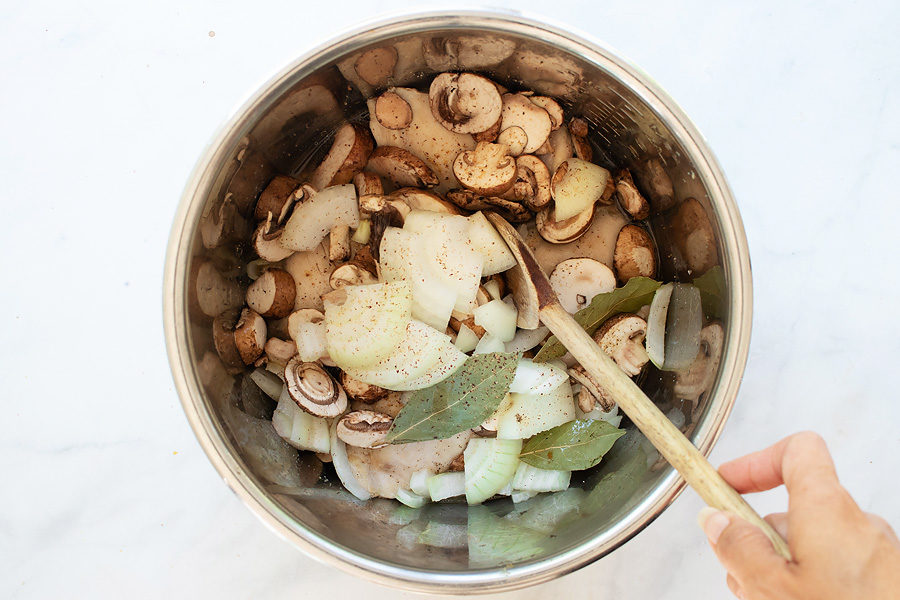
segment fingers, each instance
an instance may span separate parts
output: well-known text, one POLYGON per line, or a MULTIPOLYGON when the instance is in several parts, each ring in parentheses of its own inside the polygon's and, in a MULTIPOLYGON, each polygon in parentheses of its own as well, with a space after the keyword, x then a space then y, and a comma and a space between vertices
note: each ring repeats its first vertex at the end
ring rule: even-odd
POLYGON ((774 513, 765 517, 764 520, 768 522, 785 541, 788 541, 788 517, 787 513, 774 513))
POLYGON ((738 592, 729 584, 735 594, 758 586, 764 581, 768 582, 787 575, 786 561, 775 553, 770 541, 760 529, 738 517, 713 509, 706 508, 701 511, 699 519, 709 541, 721 563, 736 581, 738 592))
POLYGON ((817 434, 810 432, 802 432, 788 437, 765 449, 726 463, 719 468, 720 475, 740 493, 750 493, 763 491, 785 484, 790 492, 813 485, 825 484, 830 486, 838 484, 833 462, 823 439, 817 434))
POLYGON ((730 574, 728 574, 726 580, 729 589, 736 598, 743 600, 745 596, 744 595, 741 587, 737 580, 730 574))
POLYGON ((865 513, 865 515, 872 524, 879 530, 884 533, 893 544, 900 547, 900 540, 889 523, 886 520, 879 516, 871 513, 865 513))

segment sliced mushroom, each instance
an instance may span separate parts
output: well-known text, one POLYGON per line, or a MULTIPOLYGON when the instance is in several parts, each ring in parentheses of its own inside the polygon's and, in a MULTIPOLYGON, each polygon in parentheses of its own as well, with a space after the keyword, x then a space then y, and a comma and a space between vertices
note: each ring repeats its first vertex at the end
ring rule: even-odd
POLYGON ((311 185, 317 190, 322 190, 331 186, 349 183, 357 173, 361 171, 368 161, 373 149, 374 143, 371 135, 368 129, 356 124, 346 123, 337 130, 331 147, 328 153, 313 173, 310 180, 311 185))
POLYGON ((464 454, 460 453, 450 464, 447 469, 448 472, 461 472, 465 470, 465 463, 464 454))
POLYGON ((594 409, 594 402, 599 403, 603 411, 607 412, 616 406, 615 400, 607 390, 579 365, 576 365, 568 369, 568 373, 571 377, 582 385, 582 393, 579 394, 579 408, 586 413, 594 409))
POLYGON ((399 187, 433 187, 439 183, 438 179, 432 171, 423 161, 404 149, 392 146, 380 146, 371 154, 366 168, 389 180, 399 187))
POLYGON ((328 257, 328 246, 327 241, 323 241, 315 250, 294 253, 286 260, 284 268, 294 279, 297 290, 294 309, 313 308, 321 310, 324 308, 321 296, 331 290, 329 279, 334 267, 328 257))
POLYGON ((616 279, 612 270, 601 262, 588 258, 572 258, 558 264, 549 277, 550 284, 559 299, 560 303, 566 311, 573 314, 586 306, 592 300, 595 295, 609 292, 616 288, 616 279))
POLYGON ((404 129, 410 125, 413 117, 412 110, 408 102, 396 93, 392 91, 387 91, 377 98, 375 102, 375 118, 380 124, 388 129, 395 130, 399 130, 404 129))
POLYGON ((481 76, 470 73, 442 73, 433 79, 429 89, 429 99, 432 113, 435 119, 448 130, 464 134, 473 134, 489 130, 501 118, 502 100, 496 86, 492 81, 481 76))
POLYGON ((587 122, 583 119, 579 117, 574 117, 569 121, 568 128, 571 136, 582 138, 586 138, 588 136, 589 130, 587 122))
POLYGON ((377 174, 363 171, 354 176, 353 181, 358 197, 366 195, 384 195, 384 189, 380 178, 377 174))
POLYGON ((490 210, 499 214, 512 223, 523 223, 531 219, 532 214, 522 203, 495 196, 484 196, 469 190, 452 190, 447 193, 447 199, 457 206, 468 211, 490 210))
POLYGON ((449 327, 455 334, 459 333, 460 329, 463 325, 470 329, 480 340, 486 332, 484 328, 476 324, 473 315, 457 315, 451 317, 449 321, 449 327))
POLYGON ((700 350, 697 357, 688 369, 676 373, 673 393, 675 397, 697 403, 709 392, 715 379, 721 359, 724 340, 724 330, 720 323, 711 323, 703 328, 700 333, 700 350))
POLYGON ((189 301, 192 315, 214 318, 226 310, 240 307, 243 302, 243 295, 239 285, 232 279, 224 277, 210 260, 201 261, 193 262, 189 279, 190 285, 189 301))
POLYGON ((265 220, 270 213, 274 216, 277 221, 286 205, 292 198, 294 194, 301 186, 301 182, 293 177, 278 175, 272 179, 266 187, 261 193, 257 201, 254 213, 254 216, 257 221, 265 220))
POLYGON ((356 380, 352 378, 342 371, 340 375, 341 385, 350 399, 368 404, 371 404, 384 398, 391 392, 383 388, 356 380))
POLYGON ((407 187, 396 190, 390 194, 389 199, 401 201, 413 210, 423 210, 447 214, 457 215, 462 214, 456 205, 443 199, 437 194, 428 190, 423 190, 416 188, 407 187))
POLYGON ((649 357, 644 346, 647 324, 645 320, 633 314, 623 313, 608 319, 594 334, 594 339, 600 347, 624 372, 633 377, 637 375, 648 361, 649 357))
POLYGON ((474 150, 461 152, 454 161, 453 172, 460 184, 465 188, 484 195, 496 195, 501 194, 511 187, 515 181, 516 175, 516 168, 515 159, 508 154, 506 145, 480 142, 474 150))
POLYGON ((675 201, 673 184, 660 159, 654 158, 646 161, 643 169, 636 170, 634 174, 637 178, 641 188, 646 194, 651 204, 651 209, 656 212, 662 212, 672 207, 675 201))
POLYGON ((267 317, 282 318, 291 313, 294 307, 296 295, 296 286, 292 276, 284 270, 272 268, 266 271, 249 286, 246 296, 247 305, 261 315, 267 317))
POLYGON ((520 94, 503 94, 502 99, 502 117, 501 132, 513 126, 519 127, 525 131, 528 141, 522 153, 532 154, 546 142, 552 129, 552 121, 547 111, 531 101, 528 96, 520 94))
POLYGON ((557 129, 564 123, 564 113, 558 102, 552 98, 545 96, 531 96, 530 98, 531 102, 545 110, 550 118, 552 131, 557 129))
POLYGON ((626 169, 621 169, 615 176, 615 190, 623 209, 630 214, 633 219, 638 220, 646 219, 649 215, 650 211, 650 206, 646 199, 643 197, 635 185, 630 171, 626 169))
POLYGON ((475 142, 493 142, 497 140, 499 135, 502 123, 502 121, 500 118, 488 129, 482 132, 471 134, 475 142))
POLYGON ((599 202, 606 205, 610 205, 614 203, 614 196, 616 192, 616 187, 614 179, 612 176, 607 178, 606 186, 599 200, 599 202))
POLYGON ((576 117, 570 120, 568 127, 571 136, 571 140, 576 157, 586 161, 591 161, 593 157, 593 150, 587 138, 589 131, 587 121, 578 117, 576 117))
POLYGON ((292 255, 294 251, 282 246, 279 241, 283 231, 283 227, 275 225, 272 213, 269 213, 265 221, 259 224, 253 234, 252 238, 252 242, 254 249, 259 256, 264 260, 272 262, 278 262, 292 255))
POLYGON ((298 357, 293 357, 285 367, 285 380, 288 392, 291 398, 304 410, 315 416, 326 418, 335 417, 345 412, 347 408, 347 397, 343 389, 319 364, 312 362, 304 362, 298 357))
POLYGON ((294 342, 285 340, 275 337, 270 337, 267 341, 264 347, 264 352, 268 363, 275 363, 282 366, 286 365, 293 356, 297 355, 297 347, 294 342))
POLYGON ((367 50, 358 57, 353 65, 358 76, 367 84, 376 87, 386 84, 393 74, 398 58, 397 50, 392 46, 388 45, 367 50))
POLYGON ((262 316, 252 309, 244 308, 234 327, 234 342, 242 361, 247 365, 253 364, 263 352, 267 338, 266 323, 262 316))
POLYGON ((718 262, 714 233, 709 219, 700 202, 693 198, 687 198, 679 207, 671 222, 672 236, 689 270, 696 275, 704 273, 718 262))
POLYGON ((532 211, 538 211, 548 205, 551 200, 550 184, 551 180, 549 172, 544 162, 533 155, 521 155, 516 160, 516 180, 512 187, 503 195, 506 198, 522 202, 532 211))
POLYGON ((230 239, 242 239, 246 237, 249 224, 239 213, 238 209, 232 198, 231 192, 225 194, 223 198, 207 205, 199 221, 199 229, 204 247, 211 249, 217 248, 230 239))
POLYGON ((652 239, 647 231, 637 225, 627 225, 619 232, 616 243, 614 258, 614 265, 617 277, 620 282, 624 283, 633 277, 642 276, 651 278, 655 276, 657 269, 656 249, 652 239))
POLYGON ((393 422, 393 418, 387 415, 369 410, 360 410, 348 413, 341 417, 336 427, 336 434, 346 445, 362 448, 379 448, 387 445, 386 436, 393 422))
POLYGON ((214 318, 212 326, 213 334, 213 340, 216 351, 227 370, 232 373, 240 370, 244 367, 244 363, 240 353, 236 345, 234 333, 234 327, 238 320, 240 313, 238 309, 231 309, 223 312, 214 318))
POLYGON ((517 126, 513 126, 504 130, 497 136, 496 141, 499 144, 505 144, 508 148, 508 155, 517 157, 522 154, 528 142, 528 138, 525 130, 517 126))
POLYGON ((590 227, 594 212, 594 206, 592 205, 580 213, 568 219, 557 221, 553 207, 549 206, 538 212, 535 221, 538 232, 543 239, 553 244, 565 244, 576 240, 583 235, 590 227))
POLYGON ((567 128, 562 127, 550 133, 547 143, 549 152, 545 152, 543 147, 540 152, 535 152, 538 156, 546 165, 550 173, 555 173, 559 166, 568 159, 574 156, 574 148, 570 134, 567 128))
POLYGON ((330 282, 332 289, 338 289, 345 286, 352 285, 365 285, 377 282, 377 276, 366 269, 357 264, 350 262, 336 268, 331 275, 330 282))
POLYGON ((329 236, 329 257, 331 261, 339 261, 344 260, 349 257, 351 252, 350 239, 350 228, 346 225, 338 225, 331 229, 329 236))

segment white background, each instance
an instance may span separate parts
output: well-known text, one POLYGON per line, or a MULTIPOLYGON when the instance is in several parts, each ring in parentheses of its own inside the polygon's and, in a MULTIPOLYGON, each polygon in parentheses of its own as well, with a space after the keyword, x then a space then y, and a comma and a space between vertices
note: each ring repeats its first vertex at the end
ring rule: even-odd
MULTIPOLYGON (((206 460, 187 425, 169 375, 162 334, 161 287, 165 245, 179 195, 194 162, 218 126, 263 81, 305 50, 363 19, 407 6, 402 2, 231 2, 158 1, 141 5, 118 1, 5 3, 0 10, 0 248, 2 252, 0 418, 0 597, 195 598, 402 597, 314 562, 266 530, 230 493, 206 460)), ((895 2, 584 2, 520 0, 503 4, 566 22, 608 43, 646 70, 677 100, 704 133, 723 164, 743 213, 752 254, 756 301, 750 361, 736 409, 712 458, 717 462, 757 449, 797 429, 812 428, 824 433, 835 453, 840 475, 862 506, 900 525, 900 439, 895 385, 900 345, 897 268, 900 155, 900 6, 895 2)), ((546 585, 505 596, 509 598, 725 598, 724 578, 694 521, 701 502, 688 491, 665 514, 627 545, 593 566, 546 585)), ((750 500, 764 513, 781 508, 785 497, 772 493, 750 500)))

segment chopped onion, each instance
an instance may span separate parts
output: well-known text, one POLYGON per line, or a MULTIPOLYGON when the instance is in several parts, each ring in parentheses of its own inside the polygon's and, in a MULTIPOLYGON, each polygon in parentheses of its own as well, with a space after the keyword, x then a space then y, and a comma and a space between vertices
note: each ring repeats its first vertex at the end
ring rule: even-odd
POLYGON ((491 497, 508 484, 515 474, 519 461, 519 455, 522 444, 521 440, 508 440, 492 438, 471 438, 464 452, 465 466, 465 492, 467 503, 471 505, 479 504, 491 497))
POLYGON ((532 330, 524 329, 519 329, 512 340, 506 343, 505 348, 505 352, 524 352, 533 348, 543 341, 549 335, 549 331, 544 325, 532 330))
POLYGON ((528 394, 545 394, 550 393, 569 378, 567 371, 551 363, 534 363, 531 359, 523 358, 518 361, 514 377, 509 389, 510 392, 528 394))
POLYGON ((505 343, 510 341, 515 337, 517 317, 517 311, 515 307, 501 300, 493 300, 476 308, 473 312, 475 324, 481 326, 490 334, 505 343))
POLYGON ((363 487, 355 477, 348 459, 345 443, 337 437, 336 429, 339 419, 334 419, 330 431, 332 463, 334 467, 339 479, 344 487, 352 494, 360 500, 368 500, 372 496, 370 492, 363 487))
POLYGON ((426 502, 426 498, 422 496, 402 488, 397 490, 396 499, 403 504, 411 508, 421 508, 426 502))
POLYGON ((480 341, 478 337, 469 327, 462 323, 455 342, 456 347, 462 352, 466 353, 475 349, 479 341, 480 341))
POLYGON ((421 470, 414 473, 411 477, 409 486, 412 492, 421 496, 429 496, 427 481, 434 474, 427 470, 421 470))
POLYGON ((562 491, 569 487, 571 475, 571 471, 542 469, 520 462, 513 479, 512 484, 513 489, 517 491, 538 492, 545 492, 562 491))
POLYGON ((255 368, 249 375, 250 379, 265 393, 274 400, 278 401, 282 393, 283 386, 283 382, 275 375, 262 368, 255 368))
POLYGON ((526 501, 536 496, 538 492, 522 491, 516 490, 511 493, 511 499, 514 504, 518 504, 526 501))
POLYGON ((464 472, 447 472, 431 476, 427 481, 428 492, 433 502, 464 495, 466 490, 464 472))
POLYGON ((505 346, 502 341, 487 333, 485 333, 474 350, 473 354, 483 354, 497 352, 505 352, 505 346))

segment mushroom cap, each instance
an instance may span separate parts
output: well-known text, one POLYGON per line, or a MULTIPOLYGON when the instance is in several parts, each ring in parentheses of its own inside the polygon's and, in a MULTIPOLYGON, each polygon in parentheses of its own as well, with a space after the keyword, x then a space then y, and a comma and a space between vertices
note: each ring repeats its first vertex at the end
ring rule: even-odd
POLYGON ((384 398, 390 393, 387 389, 374 385, 362 382, 352 378, 341 370, 340 378, 341 384, 350 399, 368 404, 374 403, 384 398))
POLYGON ((243 363, 248 365, 253 364, 263 352, 267 337, 266 323, 262 316, 250 308, 243 308, 240 317, 234 327, 234 341, 243 363))
POLYGON ((580 393, 578 398, 579 404, 579 408, 584 412, 590 412, 594 407, 591 399, 595 400, 600 403, 602 409, 607 412, 616 406, 615 400, 609 392, 580 365, 576 365, 568 369, 568 373, 570 377, 583 385, 582 392, 587 391, 587 394, 580 393))
POLYGON ((576 240, 584 234, 590 227, 594 212, 594 204, 569 219, 557 221, 555 217, 555 212, 552 206, 548 206, 536 214, 535 224, 538 232, 543 239, 553 244, 565 244, 576 240))
POLYGON ((279 240, 283 231, 283 227, 275 225, 273 213, 269 213, 264 221, 257 226, 251 238, 254 249, 261 258, 267 261, 274 262, 278 262, 287 258, 292 255, 295 251, 286 248, 280 244, 279 240))
POLYGON ((394 69, 398 61, 398 51, 392 44, 367 50, 358 56, 354 63, 354 69, 359 77, 366 83, 375 87, 383 85, 393 76, 394 69))
POLYGON ((634 183, 631 173, 626 169, 622 169, 615 175, 615 190, 623 209, 635 220, 642 220, 648 218, 650 211, 650 206, 648 202, 641 194, 634 183))
POLYGON ((496 212, 509 221, 515 223, 523 223, 531 220, 532 214, 524 205, 518 202, 500 197, 482 195, 470 190, 452 190, 446 193, 447 200, 465 210, 470 211, 488 210, 496 212))
POLYGON ((358 124, 344 123, 336 132, 331 146, 325 157, 312 174, 310 178, 310 183, 313 188, 320 191, 328 187, 350 183, 355 175, 364 168, 375 145, 372 136, 368 129, 358 124))
POLYGON ((704 273, 718 262, 715 238, 711 223, 700 202, 693 198, 688 198, 679 205, 678 209, 672 219, 672 233, 675 243, 688 267, 693 273, 700 274, 704 273))
POLYGON ((189 279, 189 304, 192 317, 197 318, 207 317, 214 318, 226 310, 240 307, 243 303, 243 295, 239 285, 233 279, 227 278, 221 274, 210 260, 197 260, 192 263, 189 279))
POLYGON ((380 124, 389 129, 396 130, 405 129, 412 121, 413 116, 411 107, 408 102, 396 93, 392 91, 387 91, 377 98, 375 102, 375 118, 380 124))
POLYGON ((384 195, 384 190, 383 185, 380 177, 374 173, 362 171, 358 173, 354 176, 353 181, 358 197, 371 194, 384 195))
POLYGON ((622 228, 617 238, 614 257, 614 265, 617 276, 620 282, 624 283, 633 277, 642 276, 651 278, 655 276, 657 269, 656 249, 652 239, 647 231, 636 225, 631 224, 622 228))
POLYGON ((647 324, 645 320, 635 314, 623 313, 608 319, 595 333, 593 337, 603 351, 614 360, 619 367, 627 374, 632 377, 637 375, 648 361, 649 357, 644 346, 647 324))
POLYGON ((678 398, 694 402, 699 402, 705 394, 710 391, 714 382, 721 359, 724 340, 724 329, 720 323, 714 322, 702 328, 700 334, 700 350, 695 360, 687 370, 676 372, 673 394, 678 398))
POLYGON ((550 116, 552 130, 558 129, 564 122, 564 112, 556 100, 547 96, 531 96, 530 98, 531 102, 547 111, 549 118, 550 116))
POLYGON ((486 142, 479 142, 474 150, 461 152, 454 161, 453 172, 460 184, 465 188, 480 194, 489 195, 501 194, 511 187, 515 180, 516 174, 516 168, 515 159, 509 155, 506 145, 486 142))
POLYGON ((568 128, 571 135, 575 137, 584 138, 588 137, 589 130, 587 122, 583 119, 579 117, 573 117, 568 124, 568 128))
POLYGON ((274 337, 270 337, 267 341, 264 347, 265 356, 269 362, 274 362, 285 366, 291 358, 297 354, 297 346, 293 341, 289 341, 274 337))
POLYGON ((389 198, 398 200, 403 202, 412 210, 424 210, 446 214, 457 215, 462 214, 456 205, 443 199, 440 195, 432 191, 409 187, 405 187, 396 190, 390 194, 389 198))
POLYGON ((520 93, 516 94, 507 93, 502 96, 502 113, 501 136, 503 131, 511 127, 516 126, 524 130, 527 136, 528 141, 522 152, 528 154, 533 153, 546 142, 552 129, 552 121, 547 111, 531 101, 530 97, 520 93))
POLYGON ((276 175, 268 184, 260 194, 255 207, 254 216, 257 221, 261 221, 265 219, 269 213, 273 214, 276 219, 280 216, 285 205, 291 198, 294 193, 301 185, 301 181, 289 176, 276 175))
POLYGON ((317 363, 301 361, 297 355, 288 362, 285 368, 285 380, 288 392, 291 398, 304 410, 315 416, 326 418, 335 417, 345 412, 347 408, 347 397, 342 387, 336 382, 332 376, 317 363))
POLYGON ((272 268, 261 274, 248 288, 246 296, 247 305, 263 316, 268 317, 280 318, 285 317, 293 311, 296 294, 296 286, 292 276, 282 269, 272 268))
POLYGON ((438 185, 439 181, 431 169, 420 159, 408 151, 394 146, 380 146, 370 155, 366 168, 371 171, 391 181, 396 185, 402 187, 432 187, 438 185))
POLYGON ((216 351, 223 363, 230 371, 243 368, 244 363, 236 345, 234 333, 234 327, 240 314, 238 309, 231 309, 222 312, 213 319, 212 329, 213 335, 213 340, 216 351))
POLYGON ((545 163, 533 155, 521 155, 516 160, 516 180, 511 188, 506 192, 505 197, 523 202, 531 211, 538 211, 547 206, 552 199, 550 189, 551 177, 545 163))
POLYGON ((433 79, 429 89, 429 99, 432 113, 435 119, 448 130, 464 134, 480 133, 491 129, 501 117, 502 100, 495 84, 489 79, 470 73, 442 73, 433 79))
POLYGON ((386 437, 394 419, 388 415, 369 410, 358 410, 346 414, 340 418, 336 427, 336 434, 346 445, 363 448, 377 448, 387 445, 386 437))
POLYGON ((573 314, 588 305, 595 295, 609 292, 616 288, 616 279, 612 270, 602 263, 590 258, 574 258, 563 261, 556 266, 549 277, 550 284, 559 299, 560 303, 566 311, 573 314))
POLYGON ((321 296, 331 290, 329 279, 334 267, 329 259, 329 250, 327 240, 323 241, 315 250, 297 252, 293 253, 287 260, 284 267, 292 276, 296 285, 295 309, 308 308, 324 309, 321 296))
POLYGON ((673 183, 661 161, 657 158, 651 158, 645 162, 642 169, 638 169, 633 173, 637 178, 639 186, 645 193, 651 205, 651 210, 655 212, 662 212, 672 207, 675 201, 673 183))
POLYGON ((517 126, 511 126, 500 133, 496 138, 496 142, 507 146, 509 155, 517 157, 521 155, 528 142, 528 138, 525 130, 517 126))
POLYGON ((332 273, 329 282, 331 287, 335 290, 348 285, 365 285, 377 282, 377 277, 371 272, 357 264, 350 262, 336 268, 332 273))

